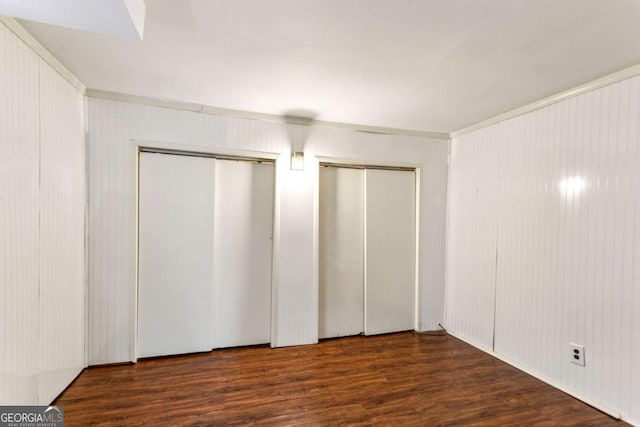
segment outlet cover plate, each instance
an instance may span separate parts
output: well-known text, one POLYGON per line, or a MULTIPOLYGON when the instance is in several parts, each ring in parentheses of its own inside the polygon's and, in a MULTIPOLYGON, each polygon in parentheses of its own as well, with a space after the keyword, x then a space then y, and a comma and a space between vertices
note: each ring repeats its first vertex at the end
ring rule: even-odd
POLYGON ((571 362, 581 366, 585 366, 585 353, 584 346, 578 344, 570 343, 570 352, 571 362))

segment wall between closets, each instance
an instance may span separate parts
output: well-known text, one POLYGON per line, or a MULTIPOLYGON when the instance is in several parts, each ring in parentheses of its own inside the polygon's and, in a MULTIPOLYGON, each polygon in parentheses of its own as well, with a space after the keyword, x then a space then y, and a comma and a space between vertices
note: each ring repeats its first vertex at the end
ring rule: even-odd
POLYGON ((446 326, 456 335, 590 402, 621 415, 625 419, 640 425, 640 368, 636 367, 640 350, 640 109, 640 77, 633 77, 453 139, 449 180, 447 253, 446 326), (585 345, 585 368, 570 362, 570 343, 585 345))
POLYGON ((419 289, 419 329, 437 329, 443 314, 447 165, 448 140, 419 136, 387 135, 316 126, 308 126, 261 120, 227 117, 149 105, 89 97, 88 102, 89 131, 88 135, 89 231, 89 363, 96 364, 130 361, 135 357, 135 282, 131 276, 135 268, 132 239, 135 234, 135 219, 131 214, 131 204, 135 202, 135 186, 131 182, 132 146, 136 140, 147 140, 194 148, 246 150, 280 154, 276 175, 279 197, 275 227, 280 231, 275 249, 279 260, 275 282, 273 345, 282 346, 315 343, 318 337, 317 255, 315 249, 317 163, 315 156, 376 162, 406 162, 421 165, 419 289), (290 171, 288 159, 292 145, 297 151, 304 143, 305 171, 290 171))

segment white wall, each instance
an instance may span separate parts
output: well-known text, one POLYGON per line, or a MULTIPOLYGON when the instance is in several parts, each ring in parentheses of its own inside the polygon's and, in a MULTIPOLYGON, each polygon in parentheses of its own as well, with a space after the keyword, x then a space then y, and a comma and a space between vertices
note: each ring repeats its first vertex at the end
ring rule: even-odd
POLYGON ((446 325, 454 334, 527 370, 550 382, 640 425, 640 369, 636 366, 640 352, 640 135, 640 77, 634 77, 459 137, 452 140, 448 209, 446 325), (585 345, 586 367, 581 367, 570 362, 569 342, 585 345))
POLYGON ((6 27, 0 23, 0 285, 0 404, 26 404, 49 403, 71 382, 84 366, 84 217, 85 201, 83 96, 39 57, 6 27))
POLYGON ((272 339, 276 347, 317 342, 318 322, 317 263, 314 242, 316 190, 318 171, 314 155, 377 161, 422 163, 421 186, 420 283, 421 329, 435 329, 442 318, 443 304, 447 141, 423 137, 385 135, 247 119, 224 117, 119 101, 89 98, 89 267, 90 365, 132 360, 134 353, 133 283, 130 279, 133 265, 131 236, 135 225, 129 209, 136 192, 130 178, 132 163, 131 139, 150 140, 212 148, 217 147, 278 153, 282 153, 277 165, 277 187, 280 203, 276 208, 275 226, 279 229, 280 239, 275 248, 281 262, 276 267, 276 295, 273 308, 277 322, 272 339), (297 150, 305 140, 305 166, 304 172, 290 170, 288 158, 292 142, 297 150))

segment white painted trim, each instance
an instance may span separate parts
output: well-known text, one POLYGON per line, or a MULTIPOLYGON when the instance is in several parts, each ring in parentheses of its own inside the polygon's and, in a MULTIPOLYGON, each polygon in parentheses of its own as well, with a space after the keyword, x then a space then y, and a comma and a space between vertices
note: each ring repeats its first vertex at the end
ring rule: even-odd
POLYGON ((449 140, 498 123, 554 104, 559 102, 615 83, 635 76, 640 75, 640 64, 638 64, 573 88, 523 106, 477 123, 457 130, 450 133, 443 132, 421 131, 325 121, 313 121, 303 118, 298 119, 291 117, 229 109, 193 103, 175 101, 146 96, 120 93, 89 88, 85 91, 89 97, 163 107, 215 115, 248 118, 308 125, 312 124, 317 126, 383 134, 418 136, 449 140))
POLYGON ((620 420, 622 419, 621 414, 598 403, 592 401, 584 397, 578 393, 569 389, 555 380, 528 368, 524 367, 506 356, 495 352, 471 339, 458 334, 447 329, 448 334, 484 352, 520 370, 521 371, 538 379, 571 396, 604 413, 616 419, 620 420))
POLYGON ((323 156, 316 156, 317 164, 323 163, 337 165, 337 166, 344 165, 361 166, 363 167, 368 166, 384 168, 399 168, 418 169, 424 166, 420 163, 390 161, 383 161, 363 159, 343 158, 323 156))
POLYGON ((280 257, 279 252, 280 245, 281 195, 282 180, 279 172, 280 168, 289 167, 290 152, 287 152, 282 154, 275 159, 274 196, 273 226, 272 247, 272 262, 271 311, 271 340, 270 347, 274 348, 278 347, 278 304, 279 266, 279 261, 280 257))
POLYGON ((130 244, 130 252, 132 260, 129 271, 129 283, 132 284, 130 291, 131 292, 129 312, 133 323, 133 329, 131 337, 130 354, 130 361, 136 364, 138 351, 138 258, 139 236, 138 221, 139 223, 139 146, 133 139, 130 148, 130 184, 132 188, 130 202, 130 217, 132 234, 129 240, 130 244))
POLYGON ((181 152, 200 153, 223 156, 245 157, 253 159, 258 158, 266 159, 275 161, 275 181, 274 202, 272 267, 271 336, 271 347, 276 341, 277 323, 275 322, 277 310, 277 267, 279 260, 279 254, 277 250, 279 241, 279 214, 280 194, 278 182, 278 163, 282 157, 279 153, 252 151, 219 147, 208 147, 160 141, 131 139, 130 150, 130 184, 133 189, 130 201, 130 218, 134 225, 130 239, 132 264, 130 271, 130 279, 132 296, 131 301, 130 313, 132 317, 134 326, 130 359, 133 363, 137 363, 138 353, 138 291, 139 285, 138 281, 139 215, 139 153, 142 148, 149 148, 169 150, 181 152))
POLYGON ((445 226, 444 269, 444 282, 443 309, 440 327, 447 322, 448 310, 448 296, 449 282, 448 278, 449 270, 449 240, 451 224, 450 223, 450 216, 449 201, 451 198, 451 180, 452 170, 451 166, 452 152, 452 141, 450 138, 448 142, 447 161, 447 172, 445 202, 445 226))
POLYGON ((463 128, 450 133, 450 138, 456 138, 472 132, 516 117, 557 103, 572 97, 578 96, 586 93, 612 84, 626 79, 640 75, 640 64, 636 65, 608 75, 584 84, 526 105, 512 110, 491 118, 463 128))
POLYGON ((200 104, 176 101, 146 96, 120 93, 87 88, 87 96, 95 98, 148 105, 202 113, 212 115, 245 118, 261 120, 283 122, 295 124, 309 125, 374 133, 428 137, 439 139, 449 139, 449 133, 390 128, 346 123, 314 120, 262 113, 243 111, 200 104))
POLYGON ((556 103, 635 76, 640 75, 640 64, 616 72, 568 90, 559 93, 449 133, 445 132, 422 131, 326 121, 313 121, 303 118, 297 119, 292 117, 230 109, 200 104, 176 101, 147 96, 120 93, 91 88, 88 88, 25 29, 14 18, 0 15, 0 22, 22 40, 40 57, 73 86, 82 93, 90 97, 104 99, 150 105, 215 115, 248 118, 308 125, 311 123, 317 126, 367 132, 398 135, 420 136, 441 139, 451 139, 545 107, 556 103))
POLYGON ((222 147, 210 147, 195 145, 168 142, 148 140, 131 139, 139 149, 146 148, 162 150, 167 150, 186 153, 199 153, 207 155, 218 156, 224 157, 225 156, 253 159, 277 160, 280 155, 279 153, 245 150, 222 147))
POLYGON ((362 208, 363 216, 363 224, 362 228, 363 238, 363 328, 362 335, 366 335, 368 314, 367 307, 367 282, 368 280, 367 271, 367 211, 366 207, 368 202, 367 195, 368 194, 367 187, 367 171, 366 167, 363 171, 363 184, 362 188, 363 192, 363 204, 362 208))
POLYGON ((315 314, 316 324, 314 342, 316 345, 319 341, 319 268, 320 270, 319 261, 319 208, 319 197, 320 191, 319 187, 320 183, 320 163, 315 157, 313 162, 308 162, 313 164, 313 180, 314 178, 313 189, 314 193, 313 198, 314 202, 313 213, 313 291, 315 314))
POLYGON ((420 299, 421 296, 419 276, 420 270, 420 226, 421 188, 421 168, 416 166, 415 171, 415 226, 414 231, 415 235, 414 258, 414 280, 415 284, 414 305, 414 330, 421 331, 422 311, 422 305, 420 299))
POLYGON ((44 61, 48 64, 59 74, 81 93, 86 94, 86 86, 57 59, 21 25, 12 17, 4 16, 0 15, 0 22, 3 24, 19 38, 44 61))
POLYGON ((89 177, 88 122, 88 101, 85 95, 82 97, 83 105, 83 135, 84 167, 83 173, 84 183, 84 368, 88 367, 90 362, 90 338, 89 334, 90 328, 90 289, 89 285, 90 271, 89 266, 90 262, 89 249, 89 177))

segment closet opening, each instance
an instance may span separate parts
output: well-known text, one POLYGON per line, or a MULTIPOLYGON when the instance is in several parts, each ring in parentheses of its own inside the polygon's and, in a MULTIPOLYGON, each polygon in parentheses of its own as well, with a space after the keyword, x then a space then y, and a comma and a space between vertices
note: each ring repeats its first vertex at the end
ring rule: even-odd
POLYGON ((361 334, 372 335, 416 329, 417 309, 417 218, 418 172, 415 167, 370 165, 357 165, 321 162, 319 172, 319 339, 361 334))

